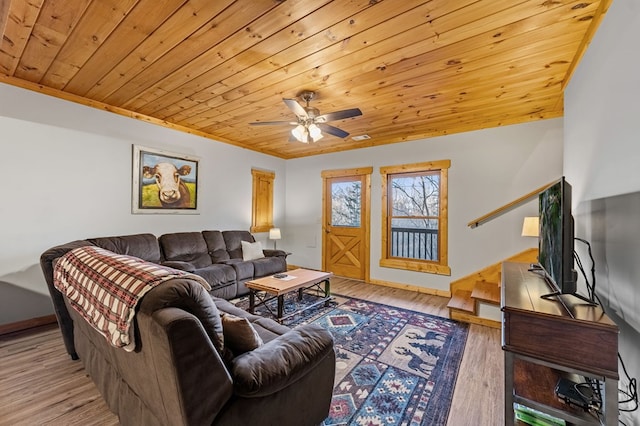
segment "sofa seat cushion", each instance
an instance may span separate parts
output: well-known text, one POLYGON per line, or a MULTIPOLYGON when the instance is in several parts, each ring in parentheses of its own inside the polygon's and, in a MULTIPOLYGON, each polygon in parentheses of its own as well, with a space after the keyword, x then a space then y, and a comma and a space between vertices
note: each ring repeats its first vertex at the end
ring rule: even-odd
MULTIPOLYGON (((216 306, 221 313, 226 313, 234 315, 240 317, 248 318, 251 322, 255 322, 263 317, 250 313, 236 306, 232 303, 227 300, 213 297, 213 301, 216 306)), ((285 327, 287 331, 289 329, 285 327)))
POLYGON ((223 264, 215 264, 205 267, 196 269, 192 272, 204 278, 211 286, 213 288, 230 284, 235 284, 236 280, 236 274, 235 270, 232 266, 223 264))
POLYGON ((254 277, 263 277, 286 271, 286 260, 281 257, 264 257, 266 258, 257 259, 250 262, 253 264, 254 270, 254 277))
POLYGON ((270 318, 261 317, 251 323, 261 337, 264 342, 268 342, 286 333, 291 329, 277 322, 270 318))
POLYGON ((234 381, 234 392, 241 397, 264 397, 275 393, 293 384, 306 374, 329 355, 333 353, 333 340, 331 334, 320 326, 313 324, 306 324, 295 328, 252 351, 247 352, 234 358, 231 363, 231 368, 234 381))
POLYGON ((237 307, 228 301, 218 298, 213 298, 214 302, 222 314, 226 313, 245 318, 249 320, 264 342, 268 342, 288 332, 291 329, 271 319, 252 314, 242 309, 237 307))
POLYGON ((183 261, 164 261, 161 263, 164 267, 165 266, 184 271, 193 273, 197 268, 191 263, 183 261))
POLYGON ((162 235, 158 240, 166 261, 183 261, 193 264, 196 269, 207 267, 212 264, 208 251, 207 245, 204 238, 200 232, 181 232, 162 235))
POLYGON ((236 279, 239 281, 243 281, 254 278, 255 274, 254 265, 252 261, 244 261, 240 259, 231 259, 224 262, 225 265, 228 265, 234 268, 236 275, 236 279))

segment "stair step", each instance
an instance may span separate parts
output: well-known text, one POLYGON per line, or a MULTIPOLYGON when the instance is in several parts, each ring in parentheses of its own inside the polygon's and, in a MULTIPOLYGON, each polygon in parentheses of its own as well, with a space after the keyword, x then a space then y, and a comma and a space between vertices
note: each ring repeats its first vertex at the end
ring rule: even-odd
POLYGON ((471 297, 484 302, 499 305, 501 300, 500 287, 498 283, 482 281, 477 281, 471 293, 471 297))
POLYGON ((451 309, 455 309, 475 314, 476 312, 476 305, 475 301, 471 296, 471 291, 463 290, 456 290, 447 305, 447 307, 451 309))
POLYGON ((481 318, 461 311, 455 310, 450 310, 450 319, 456 320, 462 322, 484 326, 490 327, 496 329, 501 329, 502 325, 502 321, 496 321, 489 319, 481 318))

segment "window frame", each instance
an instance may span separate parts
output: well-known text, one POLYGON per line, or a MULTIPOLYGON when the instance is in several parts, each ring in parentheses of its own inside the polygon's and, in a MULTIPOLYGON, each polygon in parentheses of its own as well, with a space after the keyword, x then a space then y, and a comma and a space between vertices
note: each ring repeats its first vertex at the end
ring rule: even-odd
POLYGON ((448 170, 451 164, 450 160, 435 161, 392 166, 380 167, 382 189, 381 244, 381 253, 380 266, 384 267, 430 273, 442 275, 451 275, 451 270, 448 264, 448 170), (390 240, 392 211, 389 182, 390 178, 396 175, 411 174, 423 174, 439 172, 440 176, 439 200, 438 255, 438 261, 395 257, 391 255, 390 240))

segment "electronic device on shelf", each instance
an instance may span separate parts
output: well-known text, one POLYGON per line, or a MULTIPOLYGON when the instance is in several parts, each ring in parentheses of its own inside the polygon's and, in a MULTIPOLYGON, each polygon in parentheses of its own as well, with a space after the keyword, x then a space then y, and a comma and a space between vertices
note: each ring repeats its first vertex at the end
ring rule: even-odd
POLYGON ((567 404, 581 408, 585 411, 589 411, 593 394, 591 387, 585 384, 578 389, 578 384, 566 378, 562 377, 558 382, 555 389, 556 396, 567 404))
MULTIPOLYGON (((539 196, 539 254, 538 259, 541 273, 543 273, 546 280, 551 286, 554 291, 541 297, 545 298, 553 298, 562 294, 571 294, 593 305, 593 302, 577 293, 577 273, 574 267, 574 221, 571 209, 571 186, 563 176, 559 181, 546 189, 539 196)), ((538 270, 536 267, 531 270, 538 270)))

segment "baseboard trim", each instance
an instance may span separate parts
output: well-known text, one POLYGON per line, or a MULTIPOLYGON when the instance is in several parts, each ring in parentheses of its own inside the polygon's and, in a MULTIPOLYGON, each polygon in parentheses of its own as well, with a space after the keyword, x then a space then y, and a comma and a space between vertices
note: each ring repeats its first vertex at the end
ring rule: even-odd
POLYGON ((39 317, 29 319, 12 323, 0 325, 0 335, 3 335, 17 332, 27 330, 33 328, 42 326, 52 324, 57 322, 56 315, 50 315, 39 317))
POLYGON ((451 297, 451 292, 447 290, 442 290, 429 288, 407 284, 393 282, 374 279, 370 279, 369 283, 376 285, 407 290, 412 291, 419 293, 438 296, 449 298, 451 297))
MULTIPOLYGON (((451 292, 448 290, 441 290, 406 284, 374 279, 371 278, 367 281, 363 281, 363 282, 376 285, 393 288, 402 289, 419 293, 438 296, 449 298, 451 298, 451 292)), ((291 270, 301 268, 310 269, 312 268, 308 268, 290 264, 288 264, 288 270, 291 270)))

